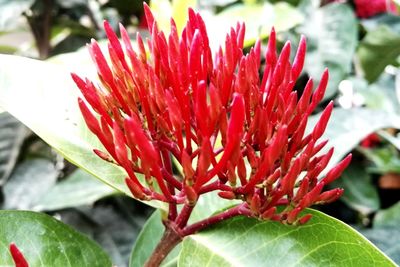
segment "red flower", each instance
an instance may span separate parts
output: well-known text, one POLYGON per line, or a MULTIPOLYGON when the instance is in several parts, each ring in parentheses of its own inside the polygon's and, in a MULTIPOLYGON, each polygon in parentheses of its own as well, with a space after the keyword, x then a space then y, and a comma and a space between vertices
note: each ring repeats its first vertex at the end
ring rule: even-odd
POLYGON ((107 152, 95 150, 97 155, 124 168, 127 174, 126 182, 134 197, 143 200, 158 200, 170 203, 169 219, 179 227, 184 227, 192 209, 200 195, 216 190, 222 198, 243 200, 243 204, 221 216, 227 217, 240 214, 290 223, 304 223, 310 216, 298 219, 298 214, 307 207, 317 203, 327 203, 335 200, 343 193, 341 188, 322 193, 324 186, 339 177, 352 158, 350 154, 321 180, 317 178, 327 165, 333 153, 333 148, 325 155, 316 155, 328 142, 319 140, 325 130, 333 107, 332 101, 326 108, 311 134, 305 135, 307 120, 323 97, 328 80, 328 70, 324 72, 319 85, 313 93, 313 80, 309 80, 300 98, 293 89, 303 67, 306 49, 306 39, 302 37, 293 64, 289 62, 291 46, 288 41, 278 57, 276 50, 275 30, 271 32, 265 56, 267 62, 260 78, 261 43, 257 42, 247 55, 242 52, 246 25, 238 23, 226 37, 225 44, 213 58, 204 21, 199 14, 190 9, 188 22, 180 37, 173 20, 171 20, 171 33, 167 36, 160 32, 149 8, 145 4, 145 11, 151 37, 147 49, 138 33, 136 52, 133 48, 126 30, 120 25, 121 43, 106 21, 104 25, 109 41, 108 49, 110 64, 105 58, 97 43, 93 40, 89 47, 90 53, 96 65, 101 85, 97 86, 90 81, 71 74, 86 100, 79 99, 79 106, 90 130, 99 138, 107 152), (172 173, 171 157, 175 158, 183 170, 183 178, 172 173), (185 204, 178 217, 176 208, 177 204, 185 204), (135 173, 143 174, 146 181, 140 181, 135 173), (277 205, 286 205, 285 209, 277 211, 277 205))
POLYGON ((392 13, 397 14, 397 9, 395 3, 391 0, 354 0, 355 7, 356 9, 356 13, 359 18, 368 18, 381 13, 392 13))

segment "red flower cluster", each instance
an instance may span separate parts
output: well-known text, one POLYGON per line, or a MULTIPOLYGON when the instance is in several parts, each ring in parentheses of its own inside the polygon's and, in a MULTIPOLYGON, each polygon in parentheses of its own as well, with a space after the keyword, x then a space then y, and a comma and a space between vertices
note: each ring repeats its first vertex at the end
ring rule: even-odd
POLYGON ((88 127, 99 139, 107 151, 94 150, 97 155, 124 168, 128 176, 126 182, 134 197, 141 200, 160 200, 170 204, 169 219, 181 227, 185 226, 189 215, 200 195, 212 191, 218 191, 220 197, 227 199, 242 199, 243 203, 226 217, 241 214, 249 216, 280 221, 290 224, 307 222, 309 215, 298 219, 298 214, 308 206, 335 201, 342 193, 342 188, 323 192, 323 187, 338 178, 351 159, 351 154, 319 180, 318 177, 327 165, 333 153, 333 148, 323 155, 316 155, 328 142, 319 140, 324 132, 334 104, 329 103, 312 132, 305 136, 307 120, 323 97, 328 80, 328 71, 324 72, 320 83, 313 93, 313 80, 309 80, 301 96, 293 89, 302 69, 306 51, 306 40, 302 37, 293 65, 290 60, 291 43, 286 43, 278 57, 276 50, 276 35, 272 29, 265 55, 266 63, 260 79, 261 43, 257 42, 247 55, 242 54, 246 25, 238 23, 226 37, 225 46, 219 50, 213 59, 205 25, 200 15, 190 10, 187 24, 180 37, 172 19, 171 32, 167 37, 159 30, 149 8, 145 4, 145 12, 151 36, 147 50, 141 36, 137 35, 137 53, 133 48, 126 30, 120 25, 121 43, 106 21, 104 25, 109 41, 108 50, 111 62, 107 62, 97 43, 93 40, 89 47, 90 53, 96 65, 101 84, 100 86, 71 74, 86 100, 79 99, 79 105, 88 127), (183 177, 174 175, 172 168, 172 156, 183 168, 183 177), (176 209, 177 204, 185 204, 178 217, 176 209), (143 174, 146 181, 140 181, 135 173, 143 174), (95 116, 86 103, 90 105, 99 118, 95 116), (276 210, 279 205, 286 206, 283 210, 276 210))

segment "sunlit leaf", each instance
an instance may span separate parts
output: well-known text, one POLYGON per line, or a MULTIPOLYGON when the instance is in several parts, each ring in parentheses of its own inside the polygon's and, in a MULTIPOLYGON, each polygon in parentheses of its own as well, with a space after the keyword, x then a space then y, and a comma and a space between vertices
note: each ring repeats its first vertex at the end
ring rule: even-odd
MULTIPOLYGON (((71 162, 87 171, 107 184, 119 191, 130 194, 124 182, 126 175, 122 168, 102 160, 93 153, 93 148, 102 148, 101 144, 94 135, 89 131, 82 118, 77 104, 78 90, 69 75, 68 71, 53 64, 16 56, 0 55, 0 97, 0 105, 26 125, 71 162)), ((158 207, 165 207, 159 202, 147 202, 158 207)))
POLYGON ((275 222, 255 220, 244 217, 236 217, 218 224, 197 234, 186 237, 183 242, 178 265, 183 266, 230 266, 265 266, 266 262, 270 266, 376 266, 397 266, 371 243, 349 226, 333 218, 316 211, 310 211, 314 216, 308 224, 298 227, 285 225, 275 222))

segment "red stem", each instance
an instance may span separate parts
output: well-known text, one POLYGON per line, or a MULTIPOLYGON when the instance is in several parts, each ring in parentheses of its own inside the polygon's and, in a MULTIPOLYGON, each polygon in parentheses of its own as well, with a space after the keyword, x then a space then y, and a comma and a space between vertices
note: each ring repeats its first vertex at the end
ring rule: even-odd
POLYGON ((247 207, 247 203, 243 203, 239 205, 224 211, 218 214, 200 221, 193 224, 185 227, 182 231, 183 236, 187 236, 195 233, 214 224, 233 217, 240 215, 248 216, 249 218, 252 214, 251 212, 247 207))
POLYGON ((145 263, 144 267, 159 267, 168 254, 172 251, 179 242, 181 242, 182 238, 174 229, 167 227, 162 237, 150 258, 145 263))
POLYGON ((185 204, 182 209, 180 213, 176 219, 175 222, 178 227, 181 228, 185 227, 191 214, 193 210, 194 206, 187 204, 185 204))
POLYGON ((200 188, 198 193, 201 194, 202 194, 217 190, 226 191, 231 191, 232 189, 231 187, 227 185, 222 183, 219 181, 215 181, 215 182, 205 185, 200 188))

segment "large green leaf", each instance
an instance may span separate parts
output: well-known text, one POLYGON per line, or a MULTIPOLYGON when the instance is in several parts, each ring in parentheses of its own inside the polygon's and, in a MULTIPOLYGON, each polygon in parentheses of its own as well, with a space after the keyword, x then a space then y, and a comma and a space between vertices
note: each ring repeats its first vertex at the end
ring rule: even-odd
POLYGON ((79 266, 107 267, 112 265, 108 256, 103 252, 99 246, 89 239, 66 225, 45 214, 23 211, 0 211, 0 243, 2 247, 0 251, 0 266, 13 266, 12 260, 7 248, 12 241, 18 246, 25 256, 30 266, 68 266, 72 267, 79 266))
MULTIPOLYGON (((130 265, 131 267, 142 266, 152 253, 158 242, 161 238, 164 230, 164 227, 161 221, 161 216, 160 211, 155 211, 146 223, 141 232, 133 248, 131 256, 130 265)), ((201 196, 190 218, 189 223, 193 223, 206 218, 219 211, 227 207, 234 205, 237 201, 229 201, 222 199, 215 193, 209 193, 201 196)), ((178 254, 181 247, 177 247, 164 261, 163 266, 175 266, 178 258, 178 254)))
MULTIPOLYGON (((26 125, 71 162, 84 169, 115 189, 130 195, 124 181, 126 175, 121 168, 102 160, 92 152, 93 148, 102 148, 101 144, 94 135, 87 128, 80 113, 77 103, 78 91, 66 70, 53 64, 16 56, 0 55, 0 105, 26 125)), ((165 207, 159 202, 149 202, 149 204, 158 207, 165 207)))
POLYGON ((344 189, 344 194, 341 198, 346 204, 356 210, 365 215, 372 213, 380 208, 380 201, 376 186, 372 182, 372 178, 363 166, 359 165, 352 164, 343 172, 342 177, 334 182, 332 186, 335 187, 340 187, 344 189))
MULTIPOLYGON (((382 128, 400 128, 400 118, 394 114, 379 110, 374 110, 362 108, 345 109, 335 108, 329 121, 328 126, 322 139, 329 139, 329 143, 323 150, 325 153, 330 147, 334 147, 335 151, 332 158, 324 172, 324 173, 333 167, 337 162, 358 145, 360 141, 370 134, 382 128)), ((311 130, 321 115, 317 114, 310 117, 307 131, 311 130)))
POLYGON ((386 25, 381 25, 375 29, 367 33, 367 34, 361 42, 359 47, 357 53, 365 78, 370 82, 374 82, 380 75, 383 71, 387 65, 392 64, 396 62, 396 58, 400 55, 400 34, 394 31, 386 25))
POLYGON ((307 37, 308 49, 305 64, 305 69, 313 78, 318 80, 325 68, 329 67, 330 78, 325 98, 331 98, 337 91, 340 81, 346 77, 351 70, 351 66, 357 43, 357 21, 351 8, 346 4, 331 4, 318 8, 312 8, 311 4, 308 4, 308 8, 305 12, 307 19, 303 25, 298 30, 307 37))
POLYGON ((46 191, 35 203, 34 210, 44 210, 49 211, 75 207, 83 205, 90 205, 102 198, 112 195, 116 193, 114 189, 97 180, 90 174, 80 169, 78 169, 69 176, 46 191))
POLYGON ((242 217, 237 217, 218 224, 197 234, 185 238, 182 245, 178 266, 218 266, 222 267, 249 266, 359 266, 396 266, 392 261, 361 235, 345 224, 333 218, 316 211, 308 210, 314 216, 308 224, 298 227, 284 225, 276 222, 264 221, 242 217))

